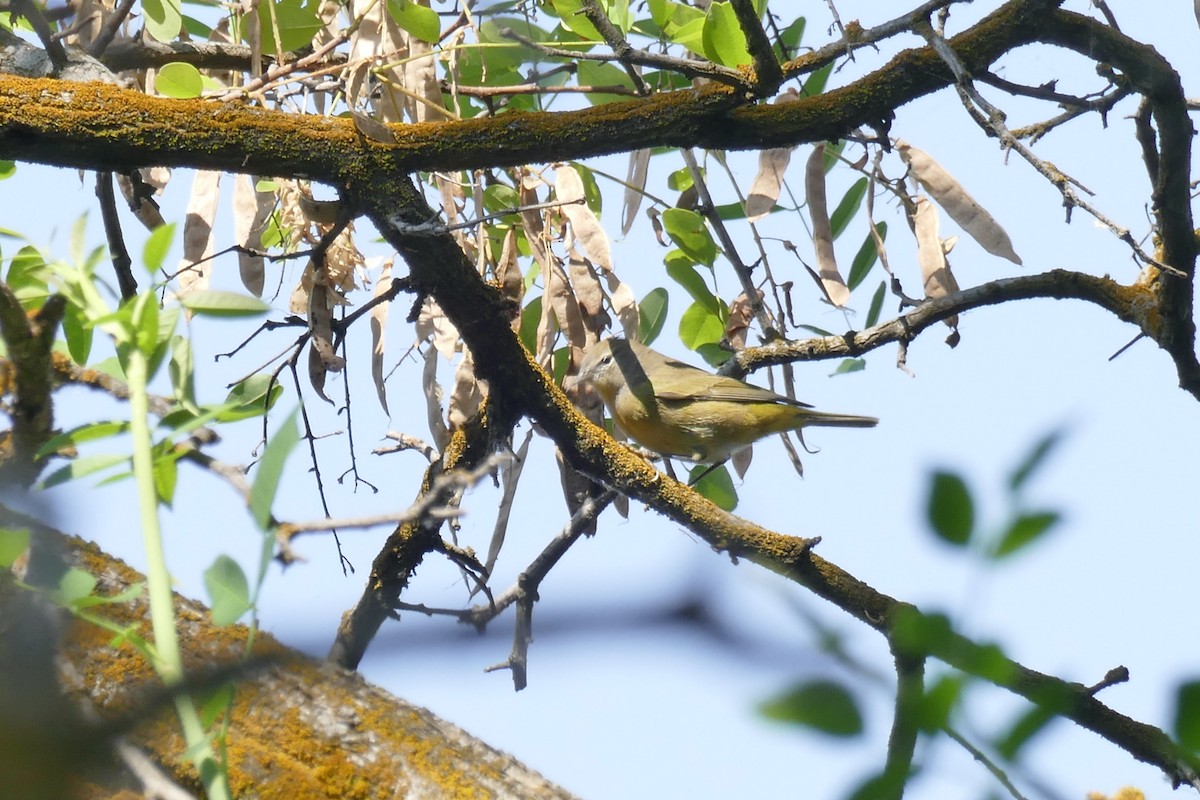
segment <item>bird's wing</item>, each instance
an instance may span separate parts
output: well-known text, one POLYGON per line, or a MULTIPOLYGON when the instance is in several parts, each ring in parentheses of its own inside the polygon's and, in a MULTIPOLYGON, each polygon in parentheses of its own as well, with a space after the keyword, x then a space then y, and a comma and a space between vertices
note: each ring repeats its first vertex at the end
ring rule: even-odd
POLYGON ((655 385, 655 397, 663 401, 720 401, 746 403, 760 402, 785 404, 805 408, 812 407, 805 403, 795 401, 765 389, 751 385, 730 377, 715 375, 679 361, 668 360, 667 365, 671 369, 662 371, 664 378, 655 385))

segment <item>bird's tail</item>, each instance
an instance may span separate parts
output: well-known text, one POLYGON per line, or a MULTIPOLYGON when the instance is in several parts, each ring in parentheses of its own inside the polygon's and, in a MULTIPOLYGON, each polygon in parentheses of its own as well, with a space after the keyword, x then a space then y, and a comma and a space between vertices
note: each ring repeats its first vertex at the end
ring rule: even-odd
POLYGON ((879 420, 873 417, 823 412, 809 409, 805 409, 799 417, 803 420, 802 427, 813 426, 843 427, 864 428, 875 427, 879 420))

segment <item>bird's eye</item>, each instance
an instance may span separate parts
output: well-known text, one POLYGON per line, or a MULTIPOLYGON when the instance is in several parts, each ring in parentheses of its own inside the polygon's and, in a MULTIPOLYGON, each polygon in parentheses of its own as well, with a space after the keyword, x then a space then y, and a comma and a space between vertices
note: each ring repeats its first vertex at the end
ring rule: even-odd
POLYGON ((599 360, 599 365, 604 366, 611 363, 613 359, 612 355, 605 355, 599 360))

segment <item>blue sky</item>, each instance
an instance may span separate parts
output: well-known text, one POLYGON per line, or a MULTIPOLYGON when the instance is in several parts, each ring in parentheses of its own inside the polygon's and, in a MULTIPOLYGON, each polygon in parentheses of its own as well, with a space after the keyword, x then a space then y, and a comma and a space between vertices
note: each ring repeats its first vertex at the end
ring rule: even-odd
MULTIPOLYGON (((740 490, 739 514, 783 533, 824 537, 818 552, 886 594, 954 615, 966 633, 996 643, 1028 667, 1092 684, 1118 663, 1131 668, 1132 681, 1105 691, 1102 699, 1133 718, 1168 726, 1175 684, 1200 674, 1200 657, 1192 633, 1200 506, 1193 477, 1200 426, 1195 400, 1179 391, 1170 360, 1147 341, 1108 361, 1136 332, 1095 308, 1046 300, 982 309, 963 316, 961 345, 949 350, 940 329, 926 332, 908 350, 909 376, 896 368, 894 346, 872 353, 864 372, 832 378, 833 362, 797 366, 800 397, 822 409, 877 415, 882 421, 874 431, 815 430, 806 439, 821 451, 805 458, 805 478, 796 477, 775 440, 764 441, 740 490), (936 541, 923 520, 930 470, 961 471, 977 494, 983 525, 998 528, 1008 508, 1004 480, 1036 440, 1058 428, 1066 438, 1031 486, 1028 505, 1062 510, 1066 520, 1047 540, 996 569, 936 541)), ((511 615, 499 618, 485 637, 409 614, 386 626, 361 667, 368 678, 466 728, 586 798, 776 796, 837 798, 882 762, 890 718, 890 662, 883 639, 802 590, 748 564, 734 566, 673 523, 635 505, 627 522, 606 513, 597 538, 579 542, 544 584, 535 614, 529 689, 515 694, 507 673, 484 673, 510 651, 511 615), (855 680, 819 647, 809 616, 840 631, 850 652, 881 675, 885 683, 852 682, 868 713, 865 737, 846 743, 764 721, 753 707, 793 681, 818 677, 855 680), (670 616, 685 600, 699 601, 721 624, 701 627, 670 616)), ((1137 273, 1125 247, 1081 213, 1066 227, 1057 193, 1014 155, 1007 158, 966 117, 952 91, 901 108, 891 132, 934 155, 1005 225, 1025 263, 1022 269, 988 255, 964 236, 951 256, 960 285, 1065 267, 1132 280, 1137 273)), ((418 364, 403 364, 389 383, 390 421, 378 411, 367 375, 365 328, 349 345, 363 360, 350 372, 360 464, 380 494, 333 483, 347 463, 345 435, 319 443, 335 516, 401 510, 412 499, 423 466, 416 455, 370 456, 388 428, 425 434, 418 364)), ((272 566, 261 611, 264 628, 317 656, 325 653, 340 615, 356 600, 385 529, 343 534, 356 574, 344 578, 328 536, 302 538, 297 549, 309 560, 284 571, 272 566)), ((1037 151, 1096 191, 1095 204, 1140 235, 1146 231, 1146 181, 1129 128, 1127 100, 1104 129, 1092 118, 1046 137, 1037 151)), ((182 592, 203 597, 201 571, 225 552, 252 571, 259 547, 252 523, 223 484, 190 470, 168 525, 170 563, 182 592)), ((1083 730, 1059 722, 1029 751, 1029 774, 1069 799, 1134 783, 1155 799, 1170 791, 1154 771, 1083 730)), ((90 242, 102 243, 90 180, 81 185, 76 173, 24 165, 0 187, 1 224, 63 256, 71 222, 90 208, 90 242)), ((551 448, 536 437, 494 586, 505 587, 565 521, 551 448)), ((96 490, 87 482, 52 493, 58 523, 141 565, 140 541, 128 523, 132 487, 126 482, 96 490)), ((1109 0, 1125 31, 1157 46, 1183 74, 1188 94, 1199 95, 1195 20, 1188 5, 1109 0)), ((982 766, 944 739, 919 751, 926 769, 907 797, 977 796, 990 784, 982 766)), ((613 248, 617 269, 639 297, 667 281, 649 225, 643 222, 613 248)), ((978 741, 1001 729, 1026 707, 999 692, 979 689, 958 726, 978 741)), ((1037 83, 1079 67, 1080 59, 1040 47, 1006 59, 1005 77, 1037 83)), ((302 452, 291 460, 276 514, 298 520, 320 516, 302 452)), ((197 358, 208 401, 284 343, 263 342, 233 362, 197 358)), ((460 605, 466 595, 455 568, 431 562, 421 570, 410 601, 460 605)), ((487 484, 467 494, 460 541, 485 551, 498 494, 487 484)), ((911 293, 920 285, 905 225, 889 206, 890 257, 911 293)), ((242 335, 235 324, 195 323, 194 340, 201 353, 227 351, 242 335)), ((92 394, 71 390, 58 408, 63 426, 109 414, 92 394)), ((850 321, 839 312, 815 311, 804 320, 837 332, 859 324, 878 276, 871 277, 850 321)), ((245 463, 258 431, 252 421, 229 433, 216 454, 245 463)), ((190 177, 180 173, 163 199, 166 218, 181 219, 190 177)), ((389 366, 412 340, 399 304, 391 322, 389 366)), ((843 20, 881 21, 878 3, 838 2, 843 20)), ((321 432, 343 431, 342 418, 310 398, 321 432)), ((605 223, 616 235, 620 189, 606 185, 605 223)), ((847 263, 866 229, 860 219, 837 247, 847 263)), ((777 236, 807 241, 793 218, 767 221, 777 236)), ((862 52, 835 84, 880 63, 883 57, 862 52)), ((650 186, 683 163, 670 153, 655 159, 650 186)), ((228 258, 217 265, 217 283, 236 285, 236 263, 228 258)), ((743 187, 753 178, 755 158, 732 158, 743 187)), ((232 241, 227 195, 218 230, 218 248, 232 241)), ((811 3, 810 32, 826 26, 826 4, 811 3)), ((671 321, 659 344, 680 356, 671 321)), ((624 175, 623 158, 596 162, 596 167, 624 175)), ((798 188, 805 147, 788 175, 798 188)), ((284 302, 297 268, 286 267, 284 302)), ((1007 103, 1018 126, 1024 107, 1007 103)), ((1029 797, 1047 796, 1025 781, 1029 797)))

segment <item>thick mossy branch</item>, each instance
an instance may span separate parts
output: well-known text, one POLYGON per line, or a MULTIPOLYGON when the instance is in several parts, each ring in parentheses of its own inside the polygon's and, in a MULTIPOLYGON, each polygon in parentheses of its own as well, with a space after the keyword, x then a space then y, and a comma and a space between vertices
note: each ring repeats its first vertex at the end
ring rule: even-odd
MULTIPOLYGON (((951 84, 953 78, 931 48, 900 52, 888 65, 847 86, 793 103, 749 106, 725 86, 689 89, 575 111, 552 113, 516 113, 452 122, 393 126, 395 145, 362 140, 349 120, 273 112, 233 103, 157 98, 115 87, 3 76, 0 80, 0 157, 62 166, 120 171, 151 165, 178 166, 312 179, 337 185, 388 181, 408 172, 492 167, 584 158, 657 146, 696 146, 714 149, 754 149, 836 139, 864 125, 885 127, 897 107, 951 84)), ((1016 0, 950 41, 968 69, 983 69, 1009 50, 1037 39, 1041 18, 1059 3, 1048 0, 1016 0)))

